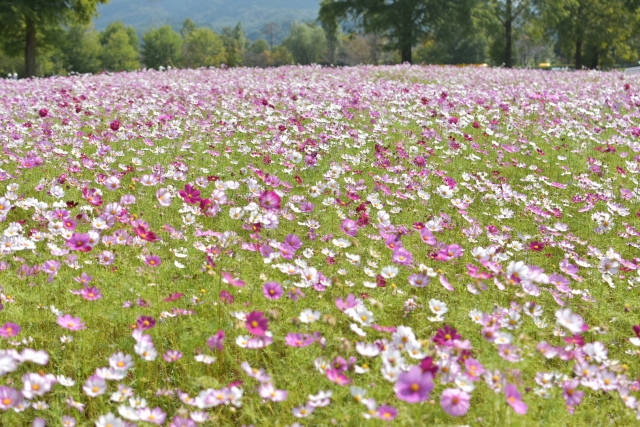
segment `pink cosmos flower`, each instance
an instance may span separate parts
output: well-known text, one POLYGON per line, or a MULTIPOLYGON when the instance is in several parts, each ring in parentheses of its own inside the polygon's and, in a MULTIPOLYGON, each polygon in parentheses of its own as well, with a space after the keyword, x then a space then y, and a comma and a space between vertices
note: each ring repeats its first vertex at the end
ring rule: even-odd
POLYGON ((413 262, 413 257, 411 252, 402 247, 397 247, 394 251, 392 257, 392 262, 393 262, 399 265, 411 265, 413 262))
POLYGON ((6 411, 11 408, 15 408, 22 402, 23 398, 22 394, 18 391, 10 387, 4 386, 0 386, 0 409, 6 411))
POLYGON ((432 376, 430 372, 423 372, 419 366, 415 366, 407 372, 404 372, 399 375, 398 380, 394 387, 395 396, 399 399, 411 403, 416 403, 424 401, 428 399, 431 391, 434 386, 432 376))
POLYGON ((184 190, 180 190, 179 193, 180 197, 188 204, 199 204, 202 199, 200 196, 201 192, 189 184, 186 184, 184 190))
POLYGON ((6 322, 0 329, 0 337, 4 338, 8 338, 13 337, 19 334, 21 330, 20 326, 16 324, 11 322, 6 322))
POLYGON ((283 296, 283 291, 282 287, 279 283, 275 282, 266 282, 263 287, 263 293, 265 297, 271 300, 276 300, 283 296))
POLYGON ((516 386, 512 384, 508 384, 505 389, 506 402, 510 405, 517 414, 526 414, 528 406, 522 401, 521 396, 516 386))
POLYGON ((341 231, 346 234, 350 236, 355 237, 357 234, 358 228, 356 222, 350 219, 344 219, 341 224, 341 231))
POLYGON ((225 333, 223 330, 219 330, 216 334, 212 336, 207 340, 207 344, 212 351, 215 349, 222 351, 224 346, 225 333))
POLYGON ((67 245, 69 246, 71 250, 77 250, 83 252, 89 252, 92 248, 90 242, 91 239, 88 233, 74 233, 71 238, 67 241, 67 245))
POLYGON ((156 322, 154 318, 150 316, 142 316, 137 319, 136 323, 136 327, 141 330, 147 330, 152 328, 155 326, 156 322))
POLYGON ((155 424, 160 425, 164 424, 166 417, 166 415, 159 406, 151 410, 149 407, 139 408, 138 414, 139 418, 143 421, 155 424))
POLYGON ((62 327, 66 329, 74 331, 77 330, 82 330, 86 328, 85 322, 84 324, 79 317, 72 317, 69 313, 64 315, 57 318, 57 323, 62 327))
POLYGON ((154 255, 147 255, 145 258, 145 264, 152 267, 157 267, 161 265, 161 260, 158 256, 154 255))
POLYGON ((452 416, 461 416, 466 414, 469 409, 471 396, 467 393, 461 390, 452 388, 449 388, 444 390, 441 396, 440 401, 443 410, 448 414, 452 416))
POLYGON ((379 419, 387 421, 391 421, 396 418, 398 412, 396 408, 392 406, 388 405, 382 405, 378 408, 377 413, 377 415, 379 419))
POLYGON ((171 363, 176 361, 182 358, 183 354, 180 351, 176 350, 167 350, 163 356, 163 359, 167 362, 171 363))
POLYGON ((279 210, 281 207, 281 199, 279 195, 274 191, 265 191, 260 194, 259 201, 261 207, 267 210, 279 210))
POLYGON ((255 335, 260 337, 264 336, 268 328, 268 318, 264 317, 262 311, 252 311, 246 318, 246 326, 249 332, 255 335))
POLYGON ((234 278, 231 274, 224 272, 222 272, 222 281, 233 286, 240 287, 244 287, 246 283, 242 280, 238 278, 234 278))
POLYGON ((577 389, 580 384, 580 379, 572 379, 574 380, 565 381, 563 384, 563 390, 562 394, 567 406, 573 408, 581 403, 584 395, 584 392, 577 389))
POLYGON ((285 338, 285 342, 288 346, 297 347, 306 347, 310 345, 315 341, 314 337, 307 334, 295 333, 289 332, 285 338))

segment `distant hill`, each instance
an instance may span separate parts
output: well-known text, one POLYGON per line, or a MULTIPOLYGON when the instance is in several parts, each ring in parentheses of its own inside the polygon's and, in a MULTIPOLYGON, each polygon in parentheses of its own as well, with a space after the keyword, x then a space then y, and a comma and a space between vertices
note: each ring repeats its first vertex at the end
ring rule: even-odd
POLYGON ((152 27, 157 27, 168 24, 178 31, 187 17, 200 26, 209 26, 215 31, 219 31, 226 26, 234 26, 241 21, 249 39, 255 40, 264 37, 260 31, 264 23, 273 22, 279 24, 280 29, 275 41, 279 43, 288 34, 289 24, 295 21, 316 21, 320 0, 110 0, 108 4, 99 6, 99 17, 93 20, 95 27, 99 30, 104 29, 110 22, 121 20, 126 24, 133 26, 140 34, 152 27))

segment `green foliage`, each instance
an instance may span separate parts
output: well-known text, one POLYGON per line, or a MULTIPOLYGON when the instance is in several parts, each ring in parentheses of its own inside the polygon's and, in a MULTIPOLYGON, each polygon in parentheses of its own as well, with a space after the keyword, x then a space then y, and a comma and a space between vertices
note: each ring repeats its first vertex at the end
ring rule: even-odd
POLYGON ((281 45, 279 46, 274 46, 271 52, 270 57, 270 66, 274 66, 274 67, 293 64, 293 57, 285 45, 281 45))
POLYGON ((270 65, 270 52, 269 45, 267 41, 263 39, 259 39, 251 44, 247 50, 244 54, 243 59, 243 64, 250 67, 266 67, 270 65))
POLYGON ((296 23, 291 26, 290 35, 283 41, 283 45, 290 51, 293 58, 296 63, 304 65, 319 63, 327 47, 327 42, 324 30, 316 24, 310 23, 296 23))
POLYGON ((180 33, 183 38, 186 38, 188 34, 189 34, 197 28, 196 24, 190 19, 188 18, 183 22, 182 27, 180 33))
POLYGON ((19 75, 24 75, 24 61, 19 57, 15 56, 11 56, 1 50, 0 51, 0 78, 4 78, 9 74, 17 73, 19 75))
POLYGON ((77 24, 68 28, 59 46, 64 67, 67 72, 90 73, 98 73, 102 68, 101 60, 102 50, 98 33, 89 27, 81 24, 77 24))
POLYGON ((118 21, 109 25, 104 31, 100 33, 99 39, 102 46, 101 59, 103 68, 112 71, 132 71, 140 68, 138 46, 138 38, 135 30, 131 27, 125 26, 122 22, 118 21))
MULTIPOLYGON (((62 25, 75 23, 86 24, 90 22, 99 3, 105 3, 109 0, 49 0, 45 1, 31 0, 0 0, 0 36, 3 40, 5 49, 10 45, 9 50, 22 50, 25 55, 25 74, 32 77, 38 73, 36 62, 38 40, 44 34, 55 32, 60 32, 62 25)), ((43 68, 40 68, 40 74, 43 74, 43 68)))
POLYGON ((189 68, 193 68, 215 66, 220 66, 226 59, 226 54, 222 40, 217 34, 210 29, 206 28, 196 28, 188 33, 185 39, 183 47, 183 64, 189 68))
POLYGON ((627 41, 639 32, 639 7, 637 3, 624 0, 564 0, 557 2, 552 2, 548 0, 543 5, 547 21, 553 29, 558 38, 558 47, 571 57, 577 69, 585 65, 592 68, 602 65, 609 65, 619 60, 631 61, 636 59, 638 55, 637 47, 633 50, 627 41))
POLYGON ((429 35, 441 35, 445 36, 462 32, 470 27, 470 10, 476 0, 322 0, 319 16, 321 22, 331 26, 333 22, 349 19, 359 23, 366 33, 375 32, 385 34, 389 37, 391 47, 401 52, 402 60, 408 62, 412 62, 412 49, 420 40, 429 35))
POLYGON ((437 40, 433 38, 425 39, 415 51, 415 63, 444 64, 478 64, 486 62, 488 45, 487 40, 483 33, 479 32, 473 37, 455 37, 437 40))
POLYGON ((223 28, 221 35, 225 51, 225 64, 232 67, 242 65, 243 54, 249 43, 241 23, 238 23, 234 28, 228 27, 223 28))
POLYGON ((183 42, 182 37, 169 26, 167 25, 156 29, 152 29, 145 33, 142 37, 143 42, 141 51, 142 61, 146 67, 157 69, 162 66, 171 66, 175 67, 179 64, 183 42))

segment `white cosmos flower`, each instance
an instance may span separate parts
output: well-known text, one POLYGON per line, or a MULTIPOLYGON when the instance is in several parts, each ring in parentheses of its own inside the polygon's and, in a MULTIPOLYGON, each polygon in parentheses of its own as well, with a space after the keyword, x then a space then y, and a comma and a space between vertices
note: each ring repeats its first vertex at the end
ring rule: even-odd
POLYGON ((436 190, 438 194, 439 195, 444 198, 448 199, 453 197, 454 193, 452 189, 449 186, 445 185, 440 185, 436 190))
POLYGON ((312 310, 313 309, 306 309, 300 314, 299 319, 302 323, 312 323, 318 320, 321 316, 321 312, 312 310))
POLYGON ((385 279, 389 279, 394 277, 398 274, 398 270, 399 271, 397 267, 392 265, 393 266, 387 266, 382 269, 381 274, 385 279))
POLYGON ((448 312, 448 308, 446 304, 446 303, 443 302, 435 299, 431 299, 429 302, 429 307, 433 313, 439 316, 442 316, 448 312))
POLYGON ((333 239, 332 242, 334 245, 340 248, 347 248, 351 246, 351 242, 343 238, 338 238, 340 239, 333 239))
POLYGON ((235 208, 231 208, 229 214, 231 218, 236 219, 240 219, 242 218, 244 214, 244 210, 242 208, 238 207, 233 207, 235 208))

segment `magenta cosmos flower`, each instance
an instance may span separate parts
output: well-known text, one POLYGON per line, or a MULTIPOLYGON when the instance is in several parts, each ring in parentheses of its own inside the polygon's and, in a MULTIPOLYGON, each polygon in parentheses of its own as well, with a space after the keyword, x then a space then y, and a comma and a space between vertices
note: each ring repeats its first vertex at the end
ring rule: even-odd
POLYGON ((85 323, 81 321, 80 317, 73 317, 69 314, 65 314, 64 316, 60 316, 57 318, 57 322, 60 326, 64 328, 72 331, 85 329, 86 327, 85 323))
POLYGON ((388 405, 382 405, 378 408, 377 412, 378 418, 382 419, 383 420, 390 421, 396 418, 398 412, 396 408, 392 406, 388 405))
POLYGON ((280 284, 276 282, 266 282, 263 287, 263 293, 265 297, 271 300, 276 300, 283 296, 283 290, 280 284))
POLYGON ((410 371, 400 374, 397 382, 394 387, 395 394, 398 399, 411 403, 416 403, 426 401, 429 397, 430 393, 434 386, 431 373, 429 372, 423 372, 419 366, 414 366, 410 371))
POLYGON ((466 414, 470 406, 470 395, 462 390, 451 388, 443 390, 440 401, 442 408, 446 413, 452 416, 461 416, 466 414))
POLYGON ((142 316, 137 319, 136 326, 139 329, 143 330, 147 330, 152 328, 155 326, 156 322, 154 318, 150 316, 142 316))
POLYGON ((88 233, 74 233, 71 237, 67 242, 67 244, 71 250, 77 250, 83 252, 87 252, 91 250, 91 246, 90 243, 91 239, 88 233))
POLYGON ((577 379, 573 380, 565 381, 563 384, 563 397, 568 407, 574 407, 580 404, 585 393, 577 389, 581 382, 577 379))
POLYGON ((341 231, 346 234, 350 236, 355 237, 357 234, 358 228, 356 222, 350 219, 344 219, 341 224, 341 231))
POLYGON ((518 391, 516 386, 512 384, 508 384, 505 389, 505 393, 507 402, 513 409, 517 414, 526 414, 528 406, 521 400, 521 395, 518 391))
POLYGON ((268 318, 264 317, 262 312, 258 311, 252 311, 246 318, 246 326, 249 332, 257 336, 264 336, 268 328, 268 318))
POLYGON ((202 199, 200 196, 201 192, 189 184, 186 184, 184 190, 180 190, 179 193, 180 197, 188 204, 198 204, 202 199))
POLYGON ((0 329, 0 337, 7 338, 13 337, 17 335, 21 330, 20 326, 16 324, 11 322, 6 322, 0 329))
POLYGON ((279 210, 281 206, 281 199, 275 191, 265 191, 261 193, 259 198, 260 206, 267 210, 279 210))
POLYGON ((145 264, 152 267, 156 267, 160 265, 161 265, 161 260, 158 256, 154 255, 149 255, 145 257, 145 264))
POLYGON ((219 330, 216 334, 212 336, 207 340, 207 344, 211 350, 217 349, 220 351, 224 350, 223 349, 225 336, 225 332, 223 330, 219 330))

